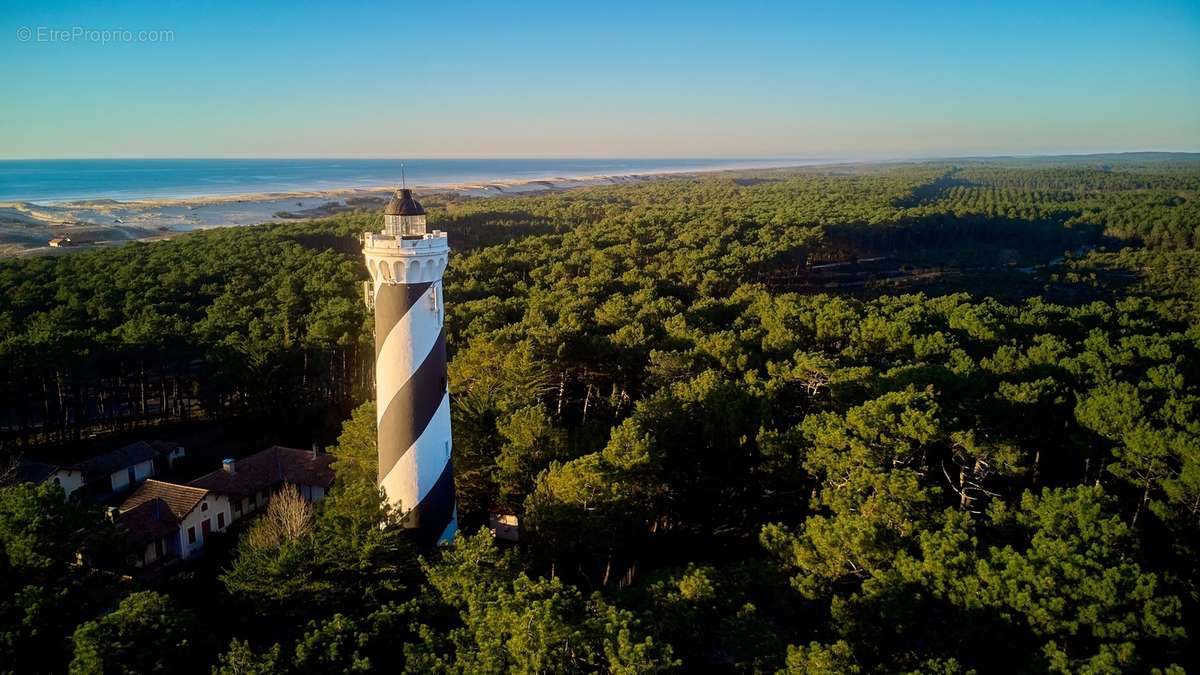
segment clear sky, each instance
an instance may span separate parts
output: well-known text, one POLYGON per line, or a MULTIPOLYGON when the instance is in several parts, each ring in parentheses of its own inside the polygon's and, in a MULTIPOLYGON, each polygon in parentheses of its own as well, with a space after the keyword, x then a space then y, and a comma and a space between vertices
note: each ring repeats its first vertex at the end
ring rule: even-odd
POLYGON ((1073 2, 833 2, 479 2, 295 2, 181 0, 68 2, 0 0, 0 157, 800 157, 839 158, 1200 149, 1200 1, 1073 2), (72 35, 75 31, 131 31, 108 41, 97 33, 72 35), (170 31, 170 37, 142 36, 142 31, 170 31))

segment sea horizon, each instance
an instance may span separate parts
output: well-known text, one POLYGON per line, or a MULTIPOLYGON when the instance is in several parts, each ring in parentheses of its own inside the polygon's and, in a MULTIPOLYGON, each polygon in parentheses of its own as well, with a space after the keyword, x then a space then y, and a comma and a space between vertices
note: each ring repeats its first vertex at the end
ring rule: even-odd
POLYGON ((404 183, 416 188, 438 188, 468 183, 515 182, 747 169, 761 169, 823 164, 840 161, 828 158, 706 158, 450 159, 400 159, 147 158, 135 159, 0 159, 0 202, 57 203, 84 200, 192 199, 250 194, 381 188, 404 183))

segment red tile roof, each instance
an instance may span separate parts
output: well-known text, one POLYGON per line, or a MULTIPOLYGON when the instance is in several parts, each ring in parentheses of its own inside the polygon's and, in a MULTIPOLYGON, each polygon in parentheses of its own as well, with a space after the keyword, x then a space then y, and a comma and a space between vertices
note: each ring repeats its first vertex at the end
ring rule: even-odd
POLYGON ((172 518, 176 521, 181 521, 204 499, 208 491, 201 488, 178 484, 152 479, 148 479, 120 505, 119 510, 122 514, 146 503, 156 500, 163 502, 169 512, 163 516, 172 518))
POLYGON ((235 462, 233 473, 222 468, 191 481, 188 485, 240 498, 253 495, 260 491, 271 489, 283 483, 318 486, 328 489, 333 483, 334 473, 331 467, 333 460, 331 455, 318 453, 314 458, 312 451, 277 446, 273 446, 235 462))
POLYGON ((118 522, 126 530, 130 540, 153 541, 178 531, 179 524, 208 494, 208 490, 151 479, 148 479, 120 505, 118 522))
POLYGON ((162 499, 153 499, 142 503, 130 510, 120 514, 118 522, 126 531, 128 538, 137 541, 153 541, 170 535, 178 531, 179 523, 175 521, 167 504, 162 499))

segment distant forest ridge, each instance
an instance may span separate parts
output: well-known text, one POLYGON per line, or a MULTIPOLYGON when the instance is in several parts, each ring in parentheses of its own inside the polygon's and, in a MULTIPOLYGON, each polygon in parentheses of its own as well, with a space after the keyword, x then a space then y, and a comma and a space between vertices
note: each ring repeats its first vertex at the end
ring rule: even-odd
POLYGON ((989 163, 996 163, 1032 166, 1043 164, 1068 165, 1091 164, 1097 162, 1109 163, 1121 167, 1128 164, 1155 163, 1178 163, 1189 164, 1200 163, 1200 152, 1147 151, 1037 155, 1005 155, 965 156, 934 158, 926 161, 967 161, 989 163))

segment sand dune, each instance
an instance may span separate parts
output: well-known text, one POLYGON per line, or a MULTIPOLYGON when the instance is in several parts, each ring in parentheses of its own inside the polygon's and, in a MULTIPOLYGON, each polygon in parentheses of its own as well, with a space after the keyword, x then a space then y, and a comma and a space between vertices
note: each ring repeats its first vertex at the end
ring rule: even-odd
MULTIPOLYGON (((41 203, 29 202, 0 202, 0 257, 66 251, 81 247, 169 237, 173 234, 201 229, 321 217, 357 208, 377 208, 385 202, 394 187, 375 187, 277 193, 265 193, 183 199, 150 199, 123 201, 108 199, 91 199, 41 203), (55 237, 70 237, 74 245, 67 249, 51 249, 47 242, 55 237)), ((591 185, 644 181, 669 174, 646 174, 555 177, 424 186, 414 185, 414 189, 425 192, 452 192, 468 196, 484 197, 576 188, 591 185)), ((706 172, 679 172, 669 175, 693 175, 706 172)))

